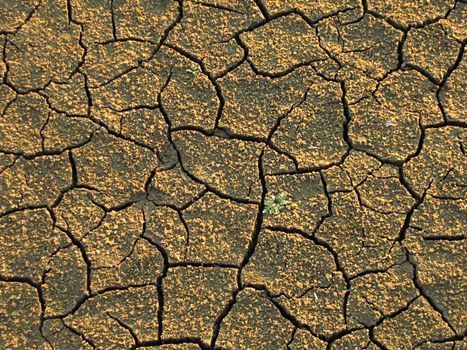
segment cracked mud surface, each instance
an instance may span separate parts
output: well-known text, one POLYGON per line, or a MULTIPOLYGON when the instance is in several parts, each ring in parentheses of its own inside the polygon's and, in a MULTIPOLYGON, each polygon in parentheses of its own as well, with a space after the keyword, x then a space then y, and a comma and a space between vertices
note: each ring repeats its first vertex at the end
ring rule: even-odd
POLYGON ((2 0, 0 8, 0 348, 28 350, 157 349, 164 350, 229 349, 236 350, 378 349, 467 350, 467 239, 467 124, 465 47, 467 40, 467 2, 460 0, 341 0, 337 1, 273 0, 2 0))

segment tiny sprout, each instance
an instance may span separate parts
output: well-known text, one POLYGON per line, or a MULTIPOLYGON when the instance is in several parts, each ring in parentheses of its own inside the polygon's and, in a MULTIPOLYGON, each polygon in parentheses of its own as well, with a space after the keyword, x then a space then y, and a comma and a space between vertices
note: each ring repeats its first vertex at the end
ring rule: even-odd
POLYGON ((189 68, 185 70, 193 75, 193 77, 196 77, 198 73, 198 71, 194 69, 190 68, 189 68))
POLYGON ((276 195, 267 195, 265 199, 263 213, 265 214, 276 215, 280 213, 289 203, 290 205, 290 201, 287 197, 287 193, 282 192, 276 195))

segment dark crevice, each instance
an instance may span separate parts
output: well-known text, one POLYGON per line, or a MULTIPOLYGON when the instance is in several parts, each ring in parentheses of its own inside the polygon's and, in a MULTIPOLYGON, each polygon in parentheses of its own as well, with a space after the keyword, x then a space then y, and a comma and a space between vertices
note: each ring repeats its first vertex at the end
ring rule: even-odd
POLYGON ((258 166, 259 176, 261 184, 262 189, 262 193, 257 215, 255 223, 254 231, 250 240, 247 251, 240 265, 239 271, 237 276, 237 280, 238 286, 241 290, 243 283, 241 279, 241 274, 243 269, 248 263, 256 248, 258 241, 260 232, 262 228, 263 218, 263 213, 265 206, 265 200, 267 193, 267 189, 263 166, 263 159, 264 149, 260 155, 258 159, 258 166))

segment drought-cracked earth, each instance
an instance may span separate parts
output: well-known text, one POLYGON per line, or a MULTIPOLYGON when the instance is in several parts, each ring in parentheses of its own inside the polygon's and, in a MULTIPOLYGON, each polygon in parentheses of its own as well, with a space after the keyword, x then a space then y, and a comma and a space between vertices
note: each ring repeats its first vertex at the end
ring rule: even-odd
POLYGON ((0 349, 30 350, 150 349, 171 350, 230 349, 235 350, 380 349, 467 350, 467 286, 466 269, 467 195, 466 62, 463 57, 467 34, 467 2, 450 0, 175 0, 0 0, 0 349))

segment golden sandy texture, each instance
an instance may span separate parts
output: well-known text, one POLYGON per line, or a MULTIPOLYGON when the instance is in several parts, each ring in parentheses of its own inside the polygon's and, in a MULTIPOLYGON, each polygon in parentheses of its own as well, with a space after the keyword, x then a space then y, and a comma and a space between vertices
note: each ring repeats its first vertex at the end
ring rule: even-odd
POLYGON ((467 38, 467 1, 461 0, 0 0, 0 350, 425 350, 467 350, 467 66, 464 55, 467 38))

